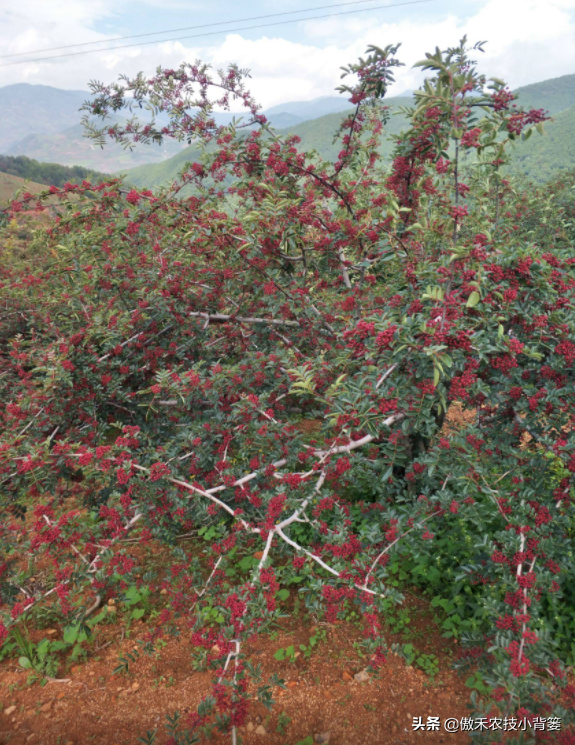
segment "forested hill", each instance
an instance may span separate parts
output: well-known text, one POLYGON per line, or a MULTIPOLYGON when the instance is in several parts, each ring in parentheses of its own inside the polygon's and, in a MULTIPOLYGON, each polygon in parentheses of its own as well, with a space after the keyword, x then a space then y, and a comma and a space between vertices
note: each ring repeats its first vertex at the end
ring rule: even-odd
POLYGON ((554 121, 545 123, 545 132, 544 136, 534 135, 527 141, 517 144, 514 150, 511 168, 511 173, 522 174, 539 182, 547 181, 559 172, 575 169, 575 104, 571 107, 554 115, 554 121))
POLYGON ((565 110, 575 105, 575 74, 571 74, 529 85, 519 88, 516 91, 519 97, 518 103, 527 108, 541 108, 553 115, 565 110))
POLYGON ((37 183, 37 184, 63 186, 66 182, 79 183, 83 180, 97 182, 110 177, 106 175, 80 166, 65 166, 54 163, 42 163, 24 156, 15 157, 0 155, 0 172, 37 183))
MULTIPOLYGON (((550 113, 555 120, 545 124, 546 134, 533 136, 527 142, 517 144, 513 151, 511 172, 525 175, 537 181, 544 181, 559 170, 575 168, 575 144, 573 136, 575 132, 575 74, 536 83, 517 89, 518 103, 527 108, 542 108, 550 113)), ((301 148, 305 150, 315 150, 321 157, 332 161, 336 159, 342 145, 333 142, 333 136, 343 118, 348 115, 349 111, 333 113, 278 130, 282 134, 293 133, 301 138, 301 148)), ((197 157, 197 149, 193 144, 171 158, 160 163, 140 166, 123 172, 129 176, 130 182, 139 187, 155 188, 167 183, 175 178, 187 162, 192 161, 197 157)), ((405 117, 399 113, 394 113, 385 128, 388 135, 399 133, 405 127, 405 117)), ((411 98, 390 98, 387 102, 393 112, 411 103, 411 98)), ((384 159, 389 159, 394 142, 384 141, 381 147, 381 153, 384 159)))

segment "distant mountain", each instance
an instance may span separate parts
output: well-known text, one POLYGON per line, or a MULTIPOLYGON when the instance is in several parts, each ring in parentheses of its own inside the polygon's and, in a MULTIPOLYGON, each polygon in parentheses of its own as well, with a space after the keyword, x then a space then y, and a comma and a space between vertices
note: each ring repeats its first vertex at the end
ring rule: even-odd
MULTIPOLYGON (((150 163, 158 163, 175 155, 183 150, 187 144, 170 141, 162 145, 141 145, 130 151, 112 143, 107 143, 105 149, 100 149, 84 136, 84 131, 80 124, 83 113, 79 110, 85 101, 90 99, 90 91, 66 90, 40 85, 24 84, 8 85, 0 89, 0 153, 15 156, 23 155, 45 163, 58 163, 68 166, 77 165, 109 173, 150 163)), ((325 96, 311 101, 297 101, 279 105, 262 112, 276 128, 292 127, 304 121, 349 108, 349 104, 344 97, 325 96)), ((228 124, 234 117, 246 119, 248 114, 235 114, 227 112, 218 112, 213 115, 218 124, 228 124)), ((164 113, 155 118, 157 122, 164 125, 170 121, 168 115, 164 113)), ((139 113, 141 118, 147 118, 147 112, 139 113)))
MULTIPOLYGON (((69 166, 78 165, 105 173, 133 171, 136 179, 149 179, 149 185, 156 185, 174 177, 196 149, 170 140, 161 145, 138 145, 132 152, 109 142, 102 150, 84 135, 79 108, 91 96, 88 91, 69 91, 40 85, 18 84, 0 88, 0 152, 15 156, 24 155, 44 163, 58 163, 69 166)), ((331 142, 344 111, 351 109, 346 96, 324 96, 308 101, 297 101, 276 105, 263 112, 274 128, 300 135, 304 149, 315 149, 323 158, 336 159, 339 146, 331 142)), ((519 88, 519 104, 529 108, 543 108, 555 116, 575 105, 575 75, 566 75, 519 88)), ((571 164, 567 136, 559 135, 569 118, 562 118, 557 133, 553 135, 554 147, 565 148, 566 160, 559 154, 553 156, 553 162, 571 164)), ((410 104, 412 91, 406 91, 404 95, 389 99, 390 105, 410 104)), ((214 116, 218 124, 226 124, 239 115, 221 111, 214 116)), ((392 132, 400 129, 400 117, 393 117, 386 130, 392 132)), ((388 142, 381 150, 385 158, 392 149, 388 142)), ((532 146, 539 148, 544 144, 533 145, 537 138, 532 138, 525 152, 532 146)), ((169 120, 164 112, 157 121, 164 124, 169 120)), ((520 157, 518 148, 518 159, 527 167, 527 155, 520 157)))
MULTIPOLYGON (((305 121, 316 119, 327 115, 349 110, 351 107, 347 95, 341 95, 337 96, 325 96, 307 101, 301 101, 282 103, 267 109, 264 113, 268 119, 277 128, 288 126, 305 121), (299 121, 295 121, 283 122, 278 119, 278 115, 290 115, 299 121)), ((394 101, 398 99, 407 99, 413 97, 413 91, 404 91, 398 96, 391 97, 389 100, 394 101)))
POLYGON ((121 146, 108 143, 104 149, 100 149, 84 136, 84 130, 80 123, 83 113, 80 109, 84 102, 92 98, 89 91, 59 89, 49 86, 22 83, 0 87, 0 153, 15 156, 27 156, 44 163, 57 163, 67 166, 82 166, 90 169, 108 173, 142 164, 164 160, 179 152, 186 144, 171 141, 161 146, 138 146, 134 151, 124 150, 121 146))
POLYGON ((575 74, 571 74, 525 86, 519 88, 515 91, 519 97, 517 103, 526 108, 541 108, 548 111, 551 114, 555 114, 568 108, 575 104, 575 74))
POLYGON ((267 118, 276 126, 282 126, 275 118, 281 114, 288 114, 297 118, 300 122, 318 118, 326 115, 343 111, 350 108, 349 102, 346 96, 324 96, 308 101, 302 101, 290 102, 279 104, 268 109, 264 112, 267 118))
POLYGON ((281 112, 270 115, 266 112, 266 116, 273 126, 277 128, 282 128, 291 127, 296 125, 305 120, 302 118, 287 112, 281 112))
POLYGON ((525 175, 536 181, 542 182, 548 180, 562 170, 572 170, 575 166, 575 105, 554 115, 554 121, 545 123, 545 134, 542 136, 535 134, 526 142, 519 142, 514 149, 510 169, 512 173, 525 175))
POLYGON ((89 91, 64 90, 48 86, 20 83, 16 84, 0 87, 0 152, 6 153, 10 147, 26 136, 32 134, 40 134, 49 135, 60 132, 78 123, 81 117, 78 111, 83 102, 89 98, 89 91))
POLYGON ((180 143, 173 140, 166 140, 161 146, 156 144, 137 144, 134 150, 124 149, 121 145, 108 141, 103 149, 84 136, 84 130, 81 124, 75 124, 74 126, 57 133, 47 134, 31 134, 9 147, 6 153, 15 156, 23 155, 45 163, 58 163, 68 166, 78 165, 106 173, 110 173, 143 164, 157 163, 167 159, 180 151, 186 146, 186 142, 180 143))

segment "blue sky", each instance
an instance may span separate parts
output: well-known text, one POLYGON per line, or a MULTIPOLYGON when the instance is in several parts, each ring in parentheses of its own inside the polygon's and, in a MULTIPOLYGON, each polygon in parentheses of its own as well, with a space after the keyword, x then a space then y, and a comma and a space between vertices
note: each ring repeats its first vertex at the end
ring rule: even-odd
MULTIPOLYGON (((358 57, 369 43, 384 44, 402 42, 400 56, 407 65, 399 72, 394 94, 418 86, 422 73, 410 67, 428 51, 456 43, 465 32, 471 41, 487 40, 486 53, 480 56, 482 71, 505 79, 514 87, 565 74, 575 73, 575 0, 439 0, 393 8, 374 9, 387 1, 375 0, 355 7, 372 7, 366 12, 243 31, 234 30, 240 27, 275 20, 231 23, 214 35, 178 41, 161 41, 145 46, 53 60, 0 67, 0 86, 20 82, 39 83, 64 88, 86 89, 90 79, 114 82, 122 72, 131 75, 143 70, 150 75, 158 65, 170 67, 199 58, 219 67, 233 61, 252 70, 251 89, 265 108, 289 100, 311 99, 323 95, 332 95, 339 80, 339 68, 358 57)), ((16 3, 0 4, 0 46, 3 55, 34 51, 43 48, 224 21, 327 5, 343 0, 250 0, 241 4, 230 0, 117 0, 20 0, 16 3)), ((350 6, 302 13, 301 18, 355 9, 350 6)), ((165 39, 201 32, 192 30, 166 35, 165 39)), ((0 58, 0 64, 15 60, 0 58)))
MULTIPOLYGON (((289 11, 302 11, 300 17, 354 10, 353 6, 315 11, 303 12, 304 9, 336 4, 338 0, 252 0, 241 3, 230 0, 216 0, 210 3, 179 0, 160 2, 138 0, 115 7, 109 16, 98 20, 94 25, 95 30, 105 36, 146 33, 155 30, 221 22, 289 11)), ((462 2, 432 0, 420 5, 393 7, 372 12, 362 11, 361 15, 393 23, 409 18, 429 22, 452 13, 463 19, 471 16, 482 4, 481 0, 462 2)), ((270 26, 268 30, 252 30, 241 34, 247 39, 256 40, 263 35, 278 34, 283 38, 293 42, 309 36, 302 24, 291 23, 280 26, 270 26)), ((391 4, 401 0, 375 0, 362 7, 391 4)), ((241 23, 236 24, 230 23, 230 28, 241 25, 250 25, 241 23)), ((226 36, 223 30, 218 38, 222 39, 226 36)), ((272 23, 273 18, 260 23, 272 23)), ((277 20, 282 21, 290 18, 286 16, 277 20)))

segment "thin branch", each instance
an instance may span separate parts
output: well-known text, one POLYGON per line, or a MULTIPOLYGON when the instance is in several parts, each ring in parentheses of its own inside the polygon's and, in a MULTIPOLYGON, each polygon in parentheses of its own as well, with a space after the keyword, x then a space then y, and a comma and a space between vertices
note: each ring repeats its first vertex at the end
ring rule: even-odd
POLYGON ((399 363, 394 363, 381 377, 378 381, 375 390, 378 390, 386 379, 397 369, 399 363))
POLYGON ((192 317, 198 317, 205 318, 209 322, 234 322, 256 324, 266 324, 293 327, 299 327, 299 323, 295 321, 283 321, 276 319, 270 319, 255 317, 247 317, 235 316, 224 314, 210 314, 202 312, 191 312, 188 314, 192 317))

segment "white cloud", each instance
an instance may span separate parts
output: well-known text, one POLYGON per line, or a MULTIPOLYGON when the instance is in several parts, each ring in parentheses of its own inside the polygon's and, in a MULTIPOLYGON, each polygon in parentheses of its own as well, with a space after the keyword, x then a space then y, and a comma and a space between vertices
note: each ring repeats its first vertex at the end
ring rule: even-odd
POLYGON ((402 42, 398 55, 406 65, 396 71, 396 84, 390 93, 395 94, 419 86, 422 78, 421 70, 410 67, 436 46, 443 48, 456 44, 466 33, 470 42, 487 40, 484 53, 476 52, 482 72, 506 79, 513 88, 548 78, 575 72, 575 0, 487 0, 475 14, 462 21, 453 12, 436 21, 408 20, 396 23, 374 23, 374 17, 362 16, 307 22, 302 25, 307 43, 265 37, 252 42, 237 35, 229 35, 221 45, 205 50, 210 60, 220 64, 233 60, 250 68, 253 76, 253 91, 266 107, 287 100, 306 99, 333 93, 340 80, 340 67, 362 55, 370 42, 381 45, 402 42))
MULTIPOLYGON (((91 75, 86 76, 89 56, 82 58, 65 58, 48 64, 32 62, 23 64, 7 64, 19 61, 15 55, 31 50, 41 50, 70 44, 74 41, 83 42, 99 41, 104 37, 92 29, 93 24, 112 15, 111 6, 108 0, 60 0, 56 3, 50 3, 43 0, 20 0, 9 7, 0 7, 0 48, 4 59, 0 59, 0 85, 21 82, 39 83, 66 88, 86 88, 91 75), (86 63, 76 64, 75 60, 86 59, 86 63)), ((98 62, 99 70, 103 68, 101 57, 98 62)))
MULTIPOLYGON (((221 68, 231 61, 252 70, 249 87, 265 108, 287 100, 309 99, 323 95, 334 95, 334 88, 340 83, 340 67, 356 59, 370 42, 380 45, 402 42, 399 57, 408 65, 398 70, 394 93, 418 86, 422 73, 409 67, 437 45, 442 48, 455 44, 466 33, 470 41, 487 40, 486 53, 478 55, 482 71, 505 79, 514 87, 575 71, 575 0, 485 0, 466 19, 454 12, 440 13, 440 5, 434 18, 405 11, 406 20, 389 22, 376 12, 300 23, 297 27, 301 41, 288 40, 272 29, 253 41, 238 33, 229 33, 222 39, 172 42, 65 58, 49 63, 35 63, 0 68, 0 85, 23 81, 47 84, 65 88, 86 88, 89 80, 94 78, 112 82, 121 73, 134 74, 141 69, 150 75, 157 66, 177 67, 181 61, 199 58, 221 68)), ((105 38, 92 29, 98 21, 110 21, 122 8, 122 0, 61 0, 57 3, 47 3, 43 0, 19 0, 18 12, 0 13, 0 47, 5 55, 27 49, 70 44, 72 40, 89 41, 105 38)), ((150 5, 161 5, 160 0, 145 0, 150 5)), ((244 15, 252 14, 244 7, 244 15)))

